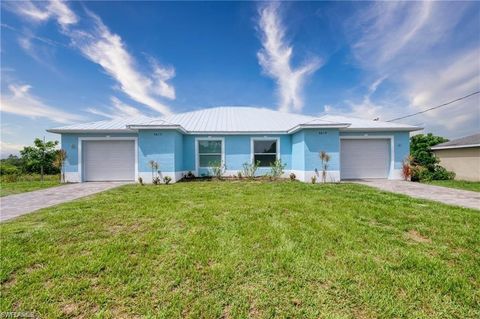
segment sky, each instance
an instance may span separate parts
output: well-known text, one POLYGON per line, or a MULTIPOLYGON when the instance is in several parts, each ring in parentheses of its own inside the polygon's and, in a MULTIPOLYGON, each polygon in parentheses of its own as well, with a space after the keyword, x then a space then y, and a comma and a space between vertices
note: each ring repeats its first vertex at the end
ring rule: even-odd
MULTIPOLYGON (((480 2, 121 2, 1 1, 1 48, 0 52, 1 84, 1 155, 15 154, 25 145, 31 145, 34 138, 60 139, 58 135, 47 133, 46 129, 75 123, 141 115, 158 116, 217 106, 249 105, 316 116, 328 113, 372 119, 388 120, 418 112, 480 90, 480 2)), ((480 93, 459 102, 399 121, 404 123, 422 126, 425 130, 451 139, 480 132, 480 93)))

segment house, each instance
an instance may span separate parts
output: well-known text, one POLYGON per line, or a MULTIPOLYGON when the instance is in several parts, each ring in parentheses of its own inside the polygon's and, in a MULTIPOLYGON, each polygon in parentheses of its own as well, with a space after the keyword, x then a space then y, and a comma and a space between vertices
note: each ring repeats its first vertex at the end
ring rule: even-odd
POLYGON ((225 167, 225 175, 235 175, 242 170, 244 163, 260 162, 259 175, 269 173, 270 163, 279 158, 285 165, 285 177, 293 172, 300 181, 309 182, 314 175, 321 176, 322 171, 319 151, 326 151, 331 157, 327 170, 327 181, 336 181, 348 179, 377 178, 400 179, 403 159, 409 154, 409 132, 421 129, 408 125, 338 116, 327 115, 316 117, 281 112, 264 108, 242 107, 217 107, 156 118, 127 118, 71 125, 47 130, 61 135, 61 146, 66 152, 65 174, 67 182, 131 180, 135 181, 140 177, 146 182, 151 182, 152 176, 149 160, 157 161, 162 176, 170 176, 173 182, 180 180, 189 170, 197 176, 210 175, 212 163, 221 162, 225 167))
POLYGON ((473 181, 480 181, 480 134, 471 135, 444 143, 439 144, 431 148, 434 153, 440 160, 440 164, 448 170, 455 172, 456 176, 455 179, 473 181))

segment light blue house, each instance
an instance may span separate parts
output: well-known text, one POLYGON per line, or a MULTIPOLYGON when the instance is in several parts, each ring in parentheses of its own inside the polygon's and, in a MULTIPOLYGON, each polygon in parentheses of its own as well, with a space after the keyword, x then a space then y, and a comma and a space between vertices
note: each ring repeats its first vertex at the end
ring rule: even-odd
POLYGON ((237 175, 245 163, 259 162, 258 175, 268 174, 272 162, 279 158, 285 166, 285 176, 294 173, 299 180, 309 182, 313 176, 321 176, 323 167, 318 153, 325 150, 330 156, 327 171, 327 181, 336 181, 348 179, 377 178, 400 179, 402 162, 409 153, 409 133, 420 128, 408 125, 328 115, 316 117, 279 112, 264 108, 242 107, 218 107, 157 118, 128 118, 72 125, 56 128, 48 131, 61 134, 61 144, 67 155, 65 169, 67 182, 137 180, 139 176, 146 182, 152 182, 152 170, 149 164, 152 160, 158 163, 161 177, 170 176, 173 182, 180 180, 186 173, 191 172, 197 176, 212 174, 211 163, 222 163, 225 168, 224 175, 237 175))

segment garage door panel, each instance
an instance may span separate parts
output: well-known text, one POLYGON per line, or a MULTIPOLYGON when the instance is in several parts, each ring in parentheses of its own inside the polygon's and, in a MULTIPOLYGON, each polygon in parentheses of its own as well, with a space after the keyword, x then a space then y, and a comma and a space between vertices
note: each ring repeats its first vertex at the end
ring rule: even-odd
POLYGON ((83 161, 83 173, 85 181, 113 181, 134 180, 135 176, 135 143, 131 140, 119 140, 117 141, 83 141, 82 147, 83 161))
POLYGON ((341 179, 379 178, 387 178, 388 176, 390 161, 390 139, 341 139, 341 179))

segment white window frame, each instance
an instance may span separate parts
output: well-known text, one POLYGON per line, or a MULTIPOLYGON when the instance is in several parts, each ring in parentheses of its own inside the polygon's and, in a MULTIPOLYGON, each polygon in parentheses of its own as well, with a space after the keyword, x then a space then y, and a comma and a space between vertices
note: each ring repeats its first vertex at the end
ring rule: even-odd
MULTIPOLYGON (((252 137, 251 140, 251 162, 253 165, 255 158, 254 145, 255 141, 276 141, 276 159, 277 161, 280 157, 280 138, 278 137, 270 137, 267 136, 263 137, 252 137)), ((271 155, 274 153, 256 153, 259 155, 271 155)), ((270 166, 259 166, 263 168, 270 166)))
MULTIPOLYGON (((204 169, 208 169, 212 167, 200 167, 200 163, 199 142, 202 141, 221 141, 221 165, 225 165, 225 139, 222 137, 212 137, 208 136, 210 137, 197 137, 195 140, 195 145, 196 171, 196 175, 198 176, 200 168, 204 169)), ((218 155, 218 153, 208 153, 211 155, 218 155)))
POLYGON ((132 137, 114 137, 107 136, 103 137, 78 137, 78 170, 80 178, 80 182, 84 182, 83 168, 82 166, 83 160, 82 147, 83 141, 109 141, 113 140, 117 141, 122 140, 134 141, 135 163, 135 181, 139 180, 138 179, 138 137, 130 136, 132 137))

